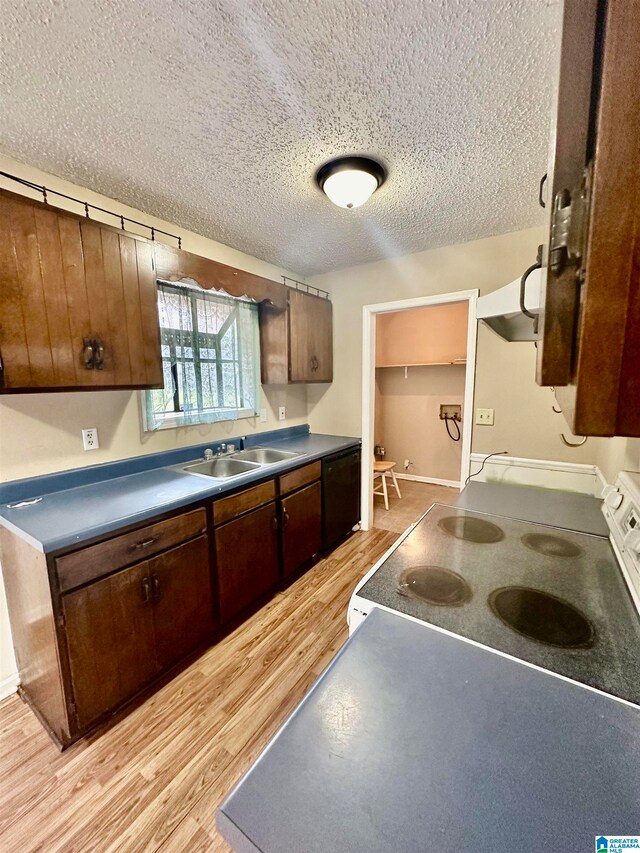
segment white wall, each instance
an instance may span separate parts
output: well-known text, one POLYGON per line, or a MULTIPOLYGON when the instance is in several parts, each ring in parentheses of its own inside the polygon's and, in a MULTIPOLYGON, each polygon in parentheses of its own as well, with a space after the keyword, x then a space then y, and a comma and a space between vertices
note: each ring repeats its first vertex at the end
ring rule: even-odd
MULTIPOLYGON (((477 288, 484 294, 513 280, 535 259, 538 244, 544 238, 542 229, 537 228, 357 266, 312 278, 309 282, 330 291, 334 307, 334 329, 337 367, 332 386, 310 386, 307 393, 310 425, 315 432, 330 431, 353 435, 361 434, 362 306, 368 304, 477 288)), ((481 323, 479 331, 476 376, 476 406, 495 408, 495 427, 474 427, 472 447, 474 451, 486 453, 507 449, 511 455, 563 461, 595 463, 596 442, 572 450, 560 441, 560 429, 567 431, 561 416, 552 413, 553 392, 535 384, 535 351, 533 343, 510 343, 503 341, 481 323)))

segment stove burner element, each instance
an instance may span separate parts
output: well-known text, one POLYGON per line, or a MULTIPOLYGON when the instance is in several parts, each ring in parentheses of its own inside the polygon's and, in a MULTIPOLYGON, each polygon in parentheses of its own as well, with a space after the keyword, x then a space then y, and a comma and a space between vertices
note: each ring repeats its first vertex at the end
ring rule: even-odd
POLYGON ((579 546, 566 539, 553 535, 541 533, 530 533, 522 536, 522 541, 525 546, 530 549, 546 556, 564 558, 573 558, 581 556, 583 551, 579 546))
POLYGON ((522 635, 546 644, 569 649, 589 648, 595 643, 595 630, 591 622, 576 608, 568 602, 548 593, 527 587, 509 586, 494 590, 490 595, 488 601, 493 612, 506 625, 522 635))
POLYGON ((437 606, 461 606, 472 599, 472 589, 461 575, 447 569, 436 566, 420 565, 404 571, 400 578, 398 593, 437 606))
POLYGON ((439 525, 446 533, 455 537, 455 538, 476 543, 495 543, 501 541, 504 537, 504 533, 497 525, 482 519, 471 516, 447 516, 439 521, 439 525))

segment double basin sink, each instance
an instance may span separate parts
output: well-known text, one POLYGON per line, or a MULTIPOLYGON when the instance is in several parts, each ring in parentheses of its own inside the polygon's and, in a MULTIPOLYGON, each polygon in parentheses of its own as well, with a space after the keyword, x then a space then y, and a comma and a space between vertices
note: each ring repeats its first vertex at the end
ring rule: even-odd
POLYGON ((298 452, 285 451, 266 447, 258 447, 234 452, 228 455, 215 457, 209 460, 200 460, 179 467, 184 471, 191 474, 221 479, 227 479, 257 470, 262 467, 305 455, 298 452))

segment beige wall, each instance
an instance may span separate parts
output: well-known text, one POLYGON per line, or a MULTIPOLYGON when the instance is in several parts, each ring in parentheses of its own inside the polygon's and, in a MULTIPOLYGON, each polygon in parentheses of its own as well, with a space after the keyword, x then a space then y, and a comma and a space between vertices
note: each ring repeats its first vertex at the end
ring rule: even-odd
MULTIPOLYGON (((306 422, 307 418, 306 388, 279 386, 263 390, 261 406, 267 409, 268 421, 264 425, 253 419, 145 433, 141 431, 137 392, 113 391, 15 395, 0 397, 0 480, 8 480, 112 460, 306 422), (80 430, 94 426, 98 428, 100 447, 97 451, 83 452, 80 430), (277 420, 277 412, 280 405, 287 406, 287 419, 283 422, 277 420)), ((185 250, 276 280, 286 271, 216 242, 188 232, 172 224, 148 216, 141 212, 0 155, 0 169, 132 217, 181 236, 185 250)), ((17 184, 0 177, 0 185, 15 192, 20 191, 17 184)), ((78 207, 52 197, 52 203, 79 212, 78 207)), ((103 220, 113 225, 113 219, 103 215, 103 220)), ((38 198, 36 193, 24 189, 25 193, 38 198)))
POLYGON ((463 301, 446 304, 381 314, 376 317, 376 366, 390 366, 447 363, 466 359, 468 319, 468 301, 463 301))
MULTIPOLYGON (((441 403, 463 405, 465 380, 465 366, 450 365, 446 366, 417 366, 408 368, 406 379, 404 368, 380 368, 376 370, 376 406, 375 443, 385 445, 386 459, 396 461, 399 473, 455 481, 460 480, 461 443, 453 441, 447 434, 444 421, 439 419, 439 407, 441 403), (403 465, 407 457, 412 465, 405 471, 403 465)), ((450 426, 453 435, 456 427, 450 426)))
POLYGON ((613 483, 618 473, 622 470, 640 472, 640 438, 632 439, 618 437, 607 439, 597 439, 598 447, 597 463, 603 475, 609 483, 613 483))
MULTIPOLYGON (((477 288, 484 294, 513 280, 530 264, 543 237, 542 229, 536 228, 362 265, 315 277, 310 282, 331 292, 334 308, 334 329, 337 367, 333 384, 328 388, 310 386, 307 394, 311 428, 316 431, 330 431, 353 435, 361 434, 362 306, 368 304, 477 288)), ((570 449, 562 444, 559 433, 563 426, 561 416, 551 412, 552 392, 536 386, 534 375, 535 351, 533 343, 510 343, 503 341, 482 325, 479 329, 476 380, 476 406, 495 408, 495 427, 474 427, 473 451, 483 452, 508 450, 511 455, 565 461, 595 463, 596 445, 592 441, 582 448, 570 449)))

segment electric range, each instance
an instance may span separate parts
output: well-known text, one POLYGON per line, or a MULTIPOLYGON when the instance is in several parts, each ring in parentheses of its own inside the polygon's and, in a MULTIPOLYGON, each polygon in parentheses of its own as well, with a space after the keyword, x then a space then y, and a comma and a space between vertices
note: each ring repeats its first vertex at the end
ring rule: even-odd
MULTIPOLYGON (((637 604, 640 600, 640 582, 635 588, 612 531, 612 539, 443 505, 434 504, 394 545, 358 584, 349 603, 348 624, 351 634, 375 606, 437 628, 623 700, 640 705, 640 619, 637 604)), ((612 510, 619 497, 605 499, 605 507, 612 512, 628 551, 637 542, 640 557, 640 475, 637 495, 630 497, 624 480, 625 498, 612 510)), ((610 495, 621 493, 618 480, 610 495)))

